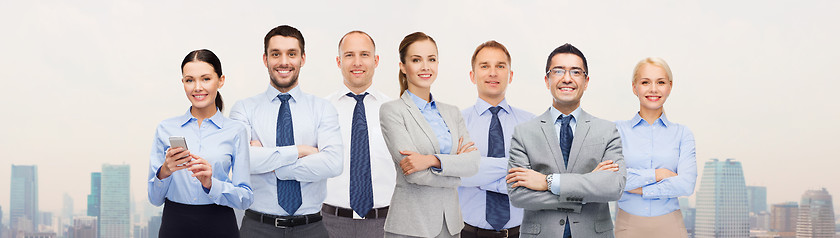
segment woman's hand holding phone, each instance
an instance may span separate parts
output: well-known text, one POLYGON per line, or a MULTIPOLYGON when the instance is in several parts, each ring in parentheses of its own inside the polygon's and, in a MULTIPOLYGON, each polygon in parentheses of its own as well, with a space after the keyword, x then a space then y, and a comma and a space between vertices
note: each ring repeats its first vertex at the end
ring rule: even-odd
POLYGON ((174 148, 170 147, 166 152, 165 156, 165 160, 159 171, 157 175, 158 179, 163 179, 167 178, 174 172, 183 169, 187 168, 189 166, 180 166, 183 164, 187 163, 193 158, 188 150, 181 147, 176 147, 174 148))

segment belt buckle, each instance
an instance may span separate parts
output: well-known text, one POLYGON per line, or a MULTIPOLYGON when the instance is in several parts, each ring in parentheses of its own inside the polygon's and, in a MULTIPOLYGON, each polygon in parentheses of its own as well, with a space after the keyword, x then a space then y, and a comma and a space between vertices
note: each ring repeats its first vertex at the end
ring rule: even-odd
POLYGON ((504 229, 500 231, 504 231, 504 236, 502 237, 506 238, 509 237, 509 229, 504 229))
POLYGON ((275 226, 276 228, 280 228, 284 229, 289 227, 283 226, 281 226, 280 223, 281 221, 285 221, 289 219, 278 218, 280 217, 276 218, 275 219, 275 226))

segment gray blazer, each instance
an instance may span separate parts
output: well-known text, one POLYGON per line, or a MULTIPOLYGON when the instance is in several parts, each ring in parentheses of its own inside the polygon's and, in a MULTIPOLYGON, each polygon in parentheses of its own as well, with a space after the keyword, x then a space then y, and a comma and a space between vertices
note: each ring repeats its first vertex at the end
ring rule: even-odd
POLYGON ((528 168, 544 174, 560 174, 553 183, 559 183, 560 194, 556 195, 549 191, 536 191, 523 187, 512 188, 508 183, 509 198, 512 204, 525 210, 520 232, 522 237, 563 237, 565 222, 571 222, 571 230, 573 237, 614 237, 608 202, 619 200, 625 185, 626 169, 623 158, 620 137, 614 123, 597 118, 581 110, 576 127, 569 157, 568 168, 564 165, 562 154, 554 124, 557 118, 551 118, 549 111, 534 119, 516 126, 512 140, 509 162, 509 168, 518 167, 528 168), (601 171, 590 173, 599 163, 608 160, 612 160, 619 165, 619 172, 601 171))
POLYGON ((471 141, 460 112, 457 107, 437 102, 436 106, 451 133, 453 145, 450 154, 441 154, 436 135, 408 94, 404 93, 399 99, 383 104, 380 109, 380 120, 383 137, 394 162, 397 173, 395 190, 392 196, 390 208, 385 224, 385 231, 403 235, 426 237, 438 236, 445 221, 451 235, 460 233, 464 225, 460 210, 457 188, 460 184, 460 177, 470 177, 478 172, 480 156, 478 151, 456 155, 459 138, 463 137, 465 144, 471 141), (436 172, 430 169, 419 171, 407 176, 403 175, 399 163, 403 157, 398 151, 413 151, 423 154, 435 154, 440 160, 442 171, 436 172))

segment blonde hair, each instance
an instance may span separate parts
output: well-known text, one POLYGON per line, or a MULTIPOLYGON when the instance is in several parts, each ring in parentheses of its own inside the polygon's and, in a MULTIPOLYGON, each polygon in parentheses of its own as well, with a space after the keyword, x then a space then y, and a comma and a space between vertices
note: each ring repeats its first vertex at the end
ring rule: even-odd
POLYGON ((638 76, 639 71, 642 66, 647 64, 660 67, 665 70, 669 82, 673 82, 673 78, 672 73, 669 66, 665 60, 661 58, 657 57, 648 57, 638 62, 633 71, 632 84, 635 84, 637 79, 639 75, 638 76))

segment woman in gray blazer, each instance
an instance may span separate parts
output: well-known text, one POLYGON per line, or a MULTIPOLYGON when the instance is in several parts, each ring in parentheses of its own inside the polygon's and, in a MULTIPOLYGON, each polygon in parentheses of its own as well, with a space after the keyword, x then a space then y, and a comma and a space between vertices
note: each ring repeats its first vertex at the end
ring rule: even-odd
POLYGON ((460 210, 457 190, 461 177, 468 177, 477 173, 479 166, 479 154, 470 139, 458 107, 434 101, 430 92, 431 85, 435 80, 438 66, 436 43, 432 38, 421 32, 416 32, 406 36, 399 45, 400 65, 399 81, 401 88, 401 98, 384 104, 380 110, 380 120, 384 138, 398 173, 394 192, 385 225, 386 237, 458 237, 464 225, 460 210))

